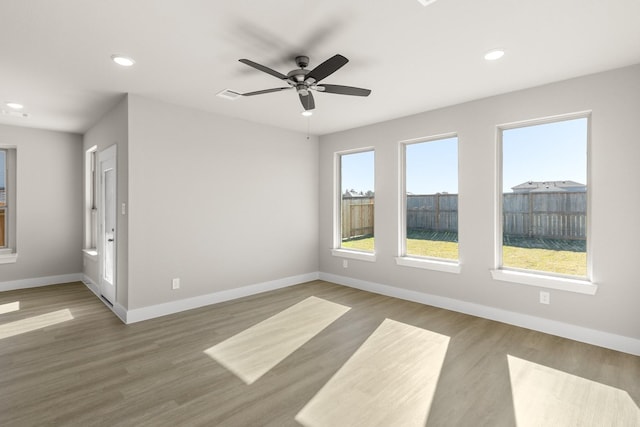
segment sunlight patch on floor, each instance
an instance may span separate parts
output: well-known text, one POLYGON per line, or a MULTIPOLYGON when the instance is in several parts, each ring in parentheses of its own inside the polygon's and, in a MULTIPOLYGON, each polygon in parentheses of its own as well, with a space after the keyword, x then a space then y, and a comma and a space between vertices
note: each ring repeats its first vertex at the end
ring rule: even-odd
POLYGON ((0 325, 0 339, 2 339, 29 332, 74 319, 69 309, 65 309, 53 312, 20 320, 0 325))
POLYGON ((251 384, 299 348, 348 311, 351 308, 312 296, 206 350, 205 353, 236 375, 247 384, 251 384))
POLYGON ((386 318, 354 354, 297 415, 295 419, 305 427, 334 426, 342 425, 357 426, 425 426, 449 343, 449 337, 386 318))
POLYGON ((570 426, 640 426, 640 410, 626 391, 557 370, 509 355, 508 361, 514 408, 517 425, 519 427, 557 425, 570 426))
POLYGON ((19 311, 20 307, 20 301, 10 303, 0 304, 0 314, 3 314, 12 312, 19 311))

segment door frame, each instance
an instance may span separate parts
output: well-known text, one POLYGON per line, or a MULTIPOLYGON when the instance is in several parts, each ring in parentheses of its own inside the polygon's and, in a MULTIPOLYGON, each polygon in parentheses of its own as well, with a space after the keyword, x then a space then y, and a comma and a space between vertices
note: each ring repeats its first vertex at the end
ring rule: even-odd
POLYGON ((117 273, 118 231, 117 186, 118 182, 117 163, 117 148, 115 144, 97 153, 98 183, 98 237, 97 241, 98 263, 98 285, 100 296, 112 305, 115 304, 117 295, 117 273), (105 267, 105 232, 104 228, 105 224, 106 205, 105 200, 105 183, 103 171, 103 162, 112 162, 112 166, 109 170, 113 169, 115 174, 114 193, 114 200, 112 208, 112 212, 115 224, 113 255, 113 261, 112 284, 107 284, 104 279, 105 267))

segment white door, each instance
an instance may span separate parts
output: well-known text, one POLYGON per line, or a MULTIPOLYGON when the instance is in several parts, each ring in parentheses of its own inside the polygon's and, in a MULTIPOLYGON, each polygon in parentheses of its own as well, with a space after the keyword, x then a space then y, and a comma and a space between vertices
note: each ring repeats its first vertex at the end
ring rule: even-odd
POLYGON ((100 283, 99 283, 101 295, 112 304, 116 301, 116 280, 117 216, 116 187, 117 189, 116 160, 116 146, 114 145, 106 149, 98 154, 100 183, 100 196, 98 209, 100 221, 99 234, 99 261, 100 283))

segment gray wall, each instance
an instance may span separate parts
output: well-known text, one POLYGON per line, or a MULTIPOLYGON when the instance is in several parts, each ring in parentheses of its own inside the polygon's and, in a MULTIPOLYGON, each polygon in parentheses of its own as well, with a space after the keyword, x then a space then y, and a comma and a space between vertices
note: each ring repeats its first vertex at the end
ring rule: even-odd
POLYGON ((540 317, 640 339, 637 303, 640 299, 636 265, 640 256, 640 223, 636 220, 640 207, 640 191, 629 191, 640 179, 640 119, 640 65, 503 95, 321 137, 320 144, 320 271, 540 317), (494 265, 494 218, 496 151, 496 125, 592 109, 591 177, 589 184, 592 192, 591 237, 593 260, 593 278, 600 286, 595 296, 551 290, 552 302, 548 305, 538 304, 539 288, 492 280, 489 271, 494 265), (398 141, 457 131, 459 138, 459 227, 461 274, 455 274, 417 269, 396 265, 398 233, 398 141), (342 268, 342 258, 332 257, 333 152, 367 146, 376 147, 376 206, 375 221, 377 262, 350 260, 348 269, 342 268), (615 210, 609 208, 622 202, 623 206, 615 210))
POLYGON ((129 196, 129 309, 137 308, 318 271, 318 138, 307 139, 305 135, 158 102, 138 96, 129 95, 129 196), (171 279, 180 277, 181 290, 171 290, 171 279))
POLYGON ((16 229, 18 259, 16 263, 0 264, 0 282, 5 282, 80 273, 82 269, 82 183, 81 135, 0 125, 0 145, 17 147, 17 220, 16 229))
MULTIPOLYGON (((81 165, 83 164, 85 151, 95 145, 99 152, 113 145, 117 145, 117 202, 118 210, 117 231, 116 302, 127 309, 128 303, 128 215, 121 215, 120 209, 121 203, 128 203, 128 105, 127 96, 121 101, 86 132, 83 139, 83 149, 81 153, 81 165)), ((84 274, 90 278, 95 284, 99 284, 98 263, 97 259, 92 259, 84 257, 84 274)), ((84 185, 84 174, 82 181, 84 185)))

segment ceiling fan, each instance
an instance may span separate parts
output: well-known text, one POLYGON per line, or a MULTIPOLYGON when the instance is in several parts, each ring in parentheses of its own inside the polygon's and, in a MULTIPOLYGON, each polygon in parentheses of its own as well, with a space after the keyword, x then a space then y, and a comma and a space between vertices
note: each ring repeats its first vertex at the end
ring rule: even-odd
POLYGON ((295 61, 299 68, 291 71, 285 75, 270 68, 247 59, 238 60, 243 63, 273 76, 287 83, 288 86, 262 90, 246 93, 240 93, 237 95, 247 96, 251 96, 275 92, 292 89, 295 89, 306 112, 315 108, 314 98, 311 91, 357 96, 368 96, 372 90, 348 86, 325 84, 317 84, 322 80, 335 72, 347 63, 348 59, 341 55, 337 54, 327 60, 311 70, 306 70, 310 59, 306 56, 296 56, 295 61))

